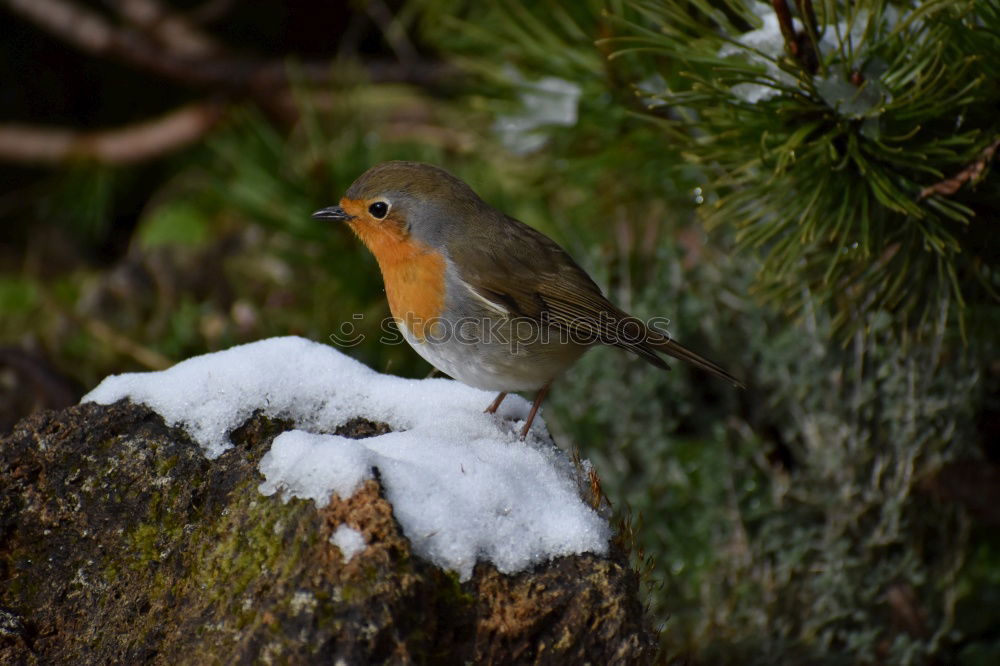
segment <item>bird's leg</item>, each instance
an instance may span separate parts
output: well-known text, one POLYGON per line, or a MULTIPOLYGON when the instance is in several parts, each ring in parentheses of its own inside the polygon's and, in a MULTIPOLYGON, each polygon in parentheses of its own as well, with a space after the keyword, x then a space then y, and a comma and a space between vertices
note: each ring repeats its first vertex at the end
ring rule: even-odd
POLYGON ((497 397, 484 411, 484 413, 494 414, 497 411, 507 394, 507 392, 501 392, 497 397))
POLYGON ((544 385, 538 392, 533 403, 526 422, 520 434, 520 440, 524 441, 530 429, 537 412, 541 404, 549 391, 552 382, 544 385))

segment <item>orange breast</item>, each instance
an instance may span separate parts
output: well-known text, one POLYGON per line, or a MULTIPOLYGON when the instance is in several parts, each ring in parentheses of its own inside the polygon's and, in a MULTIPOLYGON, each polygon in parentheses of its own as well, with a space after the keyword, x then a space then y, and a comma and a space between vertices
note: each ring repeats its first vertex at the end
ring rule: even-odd
MULTIPOLYGON (((434 249, 409 237, 401 227, 390 219, 376 221, 362 214, 347 222, 374 255, 382 273, 389 306, 393 316, 404 321, 408 329, 418 340, 423 341, 430 325, 441 315, 444 306, 445 286, 444 274, 445 266, 444 256, 434 249)), ((344 200, 341 204, 347 212, 354 214, 344 200)))

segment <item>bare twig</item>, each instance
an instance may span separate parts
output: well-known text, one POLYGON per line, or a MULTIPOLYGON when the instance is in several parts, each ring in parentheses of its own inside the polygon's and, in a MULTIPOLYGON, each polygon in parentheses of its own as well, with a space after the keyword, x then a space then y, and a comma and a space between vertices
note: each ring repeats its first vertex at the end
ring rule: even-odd
POLYGON ((817 22, 815 12, 812 4, 812 0, 795 0, 800 16, 807 31, 812 31, 815 35, 817 27, 817 22))
POLYGON ((135 341, 110 327, 107 323, 101 320, 92 318, 83 318, 82 323, 90 335, 110 347, 117 353, 130 357, 145 367, 151 370, 163 370, 173 365, 174 361, 158 352, 135 341))
MULTIPOLYGON (((0 0, 16 13, 81 49, 96 55, 115 58, 131 65, 186 84, 207 87, 217 91, 249 93, 264 103, 275 88, 289 85, 289 73, 285 62, 248 57, 223 56, 201 57, 175 54, 152 43, 141 33, 132 29, 113 26, 99 14, 68 0, 0 0)), ((365 66, 368 76, 375 81, 406 81, 423 84, 437 82, 452 71, 439 65, 407 62, 394 65, 373 63, 365 66)), ((335 70, 328 61, 298 63, 295 68, 296 78, 304 82, 326 82, 331 80, 335 70)))
POLYGON ((209 24, 220 19, 230 12, 236 3, 236 0, 207 0, 204 4, 188 12, 188 19, 196 24, 203 25, 209 24))
POLYGON ((798 57, 798 42, 790 10, 786 0, 772 0, 772 4, 787 49, 792 56, 798 57))
POLYGON ((188 56, 202 56, 217 53, 221 50, 218 44, 190 22, 172 11, 157 0, 105 0, 105 3, 112 7, 129 23, 152 37, 160 44, 176 54, 188 56))
POLYGON ((813 7, 812 0, 795 0, 796 4, 804 29, 798 36, 799 54, 799 60, 810 73, 815 73, 822 63, 819 53, 818 43, 820 38, 815 12, 813 7))
MULTIPOLYGON (((21 125, 0 125, 0 160, 33 163, 56 163, 79 158, 111 164, 133 163, 158 156, 193 142, 205 134, 223 116, 223 104, 233 98, 248 97, 275 116, 286 119, 296 117, 298 111, 289 104, 292 75, 296 83, 329 83, 338 70, 349 78, 352 68, 347 65, 335 69, 331 61, 301 62, 290 68, 284 61, 230 55, 187 20, 168 9, 158 0, 104 0, 136 28, 115 25, 101 14, 71 0, 0 0, 0 4, 87 53, 116 60, 183 84, 210 89, 217 101, 192 105, 151 120, 111 130, 94 131, 21 125)), ((363 65, 363 75, 375 82, 408 82, 425 85, 438 82, 453 74, 449 66, 406 58, 398 62, 370 62, 363 65)), ((401 56, 417 53, 405 40, 394 44, 401 56)), ((394 28, 387 24, 387 40, 394 28)), ((390 24, 399 24, 389 13, 390 24)))
POLYGON ((104 19, 94 12, 55 0, 2 0, 11 10, 31 20, 38 25, 88 51, 102 53, 108 49, 112 38, 110 27, 104 19))
POLYGON ((14 11, 67 42, 95 55, 116 58, 136 67, 188 84, 219 87, 226 90, 283 85, 286 81, 284 64, 236 58, 207 58, 176 55, 149 42, 142 34, 130 29, 113 26, 100 15, 68 0, 1 0, 14 11))
POLYGON ((368 0, 365 4, 365 11, 379 28, 388 44, 401 62, 411 62, 419 59, 419 54, 414 46, 405 33, 399 20, 382 0, 368 0))
POLYGON ((922 200, 933 195, 948 196, 954 194, 966 183, 978 181, 982 176, 987 166, 1000 147, 1000 137, 983 149, 977 159, 967 166, 956 175, 930 186, 923 188, 918 195, 917 200, 922 200))
POLYGON ((366 28, 371 20, 366 14, 356 13, 351 13, 348 18, 348 21, 338 41, 337 52, 337 57, 340 58, 350 59, 356 56, 366 28))
POLYGON ((90 160, 110 164, 125 164, 139 162, 178 149, 195 141, 208 132, 223 115, 222 106, 212 103, 203 103, 183 107, 159 118, 111 130, 91 132, 82 132, 69 129, 18 125, 0 126, 0 160, 33 163, 55 163, 73 160, 90 160))
POLYGON ((816 19, 811 0, 795 0, 798 9, 806 30, 800 32, 796 32, 790 9, 786 0, 771 0, 788 53, 805 69, 812 74, 816 71, 819 61, 814 44, 816 37, 816 19))
POLYGON ((52 295, 42 290, 42 302, 46 309, 59 316, 69 319, 72 323, 85 329, 87 333, 101 343, 112 349, 115 353, 129 357, 150 370, 163 370, 173 365, 175 361, 164 355, 134 340, 114 329, 107 323, 101 319, 79 314, 72 308, 65 308, 56 302, 52 295))

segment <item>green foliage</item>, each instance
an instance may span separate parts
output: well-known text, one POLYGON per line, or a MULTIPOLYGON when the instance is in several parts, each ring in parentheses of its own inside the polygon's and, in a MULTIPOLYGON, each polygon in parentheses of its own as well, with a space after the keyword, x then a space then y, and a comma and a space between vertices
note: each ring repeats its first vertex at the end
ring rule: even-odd
POLYGON ((773 300, 800 314, 812 297, 833 303, 835 328, 849 332, 863 321, 862 312, 890 311, 901 327, 936 316, 941 293, 948 292, 954 304, 996 302, 995 250, 982 243, 997 213, 996 177, 990 174, 978 186, 951 197, 937 194, 921 199, 921 189, 961 172, 1000 136, 1000 123, 992 110, 1000 106, 1000 89, 990 63, 1000 60, 1000 9, 989 1, 897 3, 869 0, 855 3, 817 2, 815 24, 805 21, 808 38, 799 42, 799 57, 748 40, 747 28, 759 28, 766 6, 735 2, 635 3, 641 19, 621 19, 616 56, 636 53, 654 63, 662 84, 647 87, 646 102, 672 136, 683 143, 686 157, 711 172, 720 195, 705 217, 713 223, 736 223, 740 245, 760 250, 764 258, 759 284, 773 300))
MULTIPOLYGON (((949 461, 980 459, 984 437, 975 428, 996 400, 996 263, 997 175, 985 161, 982 174, 953 193, 920 198, 920 190, 970 167, 997 136, 1000 5, 986 0, 907 2, 819 2, 792 55, 781 37, 751 43, 763 6, 730 0, 484 2, 412 0, 401 23, 418 22, 424 42, 470 73, 440 88, 438 99, 404 86, 363 84, 295 92, 300 117, 290 131, 248 108, 171 166, 174 174, 141 208, 133 247, 111 272, 80 268, 51 280, 0 280, 0 336, 30 333, 86 386, 110 372, 150 366, 150 352, 172 360, 266 336, 296 333, 317 340, 360 334, 366 339, 346 352, 382 371, 420 377, 429 369, 407 346, 381 343, 387 310, 376 263, 346 228, 310 219, 312 210, 334 203, 357 174, 384 159, 418 159, 443 165, 471 184, 491 204, 555 236, 591 272, 615 302, 640 317, 670 315, 669 332, 748 381, 752 389, 739 394, 678 364, 667 374, 607 349, 593 350, 556 385, 545 414, 551 429, 593 461, 616 511, 642 521, 635 534, 651 569, 648 603, 662 623, 666 657, 701 664, 993 663, 999 650, 1000 542, 956 504, 935 500, 926 486, 949 461), (572 114, 539 109, 571 100, 572 114), (964 342, 955 321, 970 321, 964 342)), ((34 211, 86 239, 101 231, 129 174, 77 165, 34 211)))
POLYGON ((1000 588, 983 577, 983 561, 996 566, 1000 553, 960 508, 933 500, 923 484, 948 462, 982 455, 973 423, 984 406, 983 364, 996 353, 993 334, 982 324, 996 312, 995 243, 988 240, 998 202, 993 171, 950 195, 919 199, 920 190, 967 168, 997 136, 998 87, 985 64, 997 61, 998 14, 993 3, 823 3, 798 48, 817 57, 794 58, 776 34, 767 53, 745 37, 761 23, 759 6, 739 2, 475 3, 420 1, 425 38, 476 75, 468 103, 501 119, 532 111, 524 92, 546 77, 560 77, 580 87, 578 116, 572 126, 545 125, 546 144, 520 158, 529 192, 505 208, 558 235, 619 304, 641 317, 670 313, 672 334, 750 381, 751 390, 738 396, 676 364, 669 376, 597 349, 569 371, 550 397, 547 422, 595 463, 615 509, 640 515, 639 544, 651 565, 650 605, 663 620, 666 658, 715 664, 880 663, 913 664, 993 654, 1000 640, 962 610, 987 607, 1000 588), (955 326, 971 311, 977 324, 965 349, 955 326), (711 246, 693 222, 710 223, 711 246), (906 612, 915 610, 921 626, 905 626, 906 612), (777 94, 750 102, 746 95, 769 90, 777 94), (970 551, 982 548, 982 562, 969 563, 970 551), (750 295, 767 296, 764 309, 750 295))
POLYGON ((137 240, 143 247, 150 248, 163 245, 179 244, 200 245, 207 241, 209 221, 205 219, 201 210, 191 202, 182 199, 170 201, 154 211, 147 217, 140 232, 137 236, 137 240))
POLYGON ((20 278, 3 276, 0 280, 0 310, 8 317, 22 316, 30 313, 38 299, 37 286, 31 281, 20 278))
MULTIPOLYGON (((605 349, 590 353, 556 386, 547 418, 601 471, 605 491, 619 511, 626 505, 644 518, 638 541, 653 562, 650 600, 657 617, 664 618, 663 641, 667 656, 713 664, 877 663, 920 664, 962 646, 967 651, 996 649, 996 636, 980 641, 981 624, 959 622, 955 608, 987 608, 1000 587, 983 576, 983 564, 968 564, 973 525, 961 509, 935 502, 925 491, 926 480, 949 461, 977 456, 974 411, 982 386, 975 360, 996 352, 979 348, 945 364, 932 346, 906 350, 895 344, 888 316, 867 320, 868 336, 857 334, 846 349, 830 343, 832 318, 815 307, 803 327, 788 327, 779 311, 762 309, 737 296, 751 280, 756 267, 745 258, 712 255, 686 273, 652 270, 634 295, 637 312, 670 304, 677 317, 670 330, 682 341, 698 340, 726 365, 753 365, 753 389, 738 397, 676 364, 669 378, 639 362, 626 363, 605 349), (902 627, 891 597, 912 595, 912 607, 926 619, 917 636, 902 627), (738 398, 750 420, 736 418, 738 398), (961 585, 968 575, 980 582, 961 585)), ((678 265, 683 253, 668 241, 656 252, 658 266, 678 265)), ((945 329, 940 324, 924 334, 942 345, 945 329)), ((987 548, 981 556, 995 567, 1000 552, 987 548)))
MULTIPOLYGON (((900 332, 935 318, 944 293, 964 325, 967 306, 995 308, 999 283, 990 228, 998 210, 996 178, 990 170, 954 195, 920 198, 921 190, 972 166, 1000 135, 1000 87, 990 65, 1000 60, 1000 11, 994 1, 899 3, 871 0, 858 3, 818 2, 815 21, 800 27, 799 57, 791 56, 777 33, 752 39, 770 6, 762 3, 725 2, 439 3, 424 1, 426 38, 454 55, 485 83, 482 99, 508 100, 518 93, 517 69, 561 77, 581 85, 580 120, 569 130, 551 128, 551 154, 576 157, 571 176, 580 177, 585 157, 617 175, 628 172, 625 200, 643 189, 669 196, 700 186, 707 204, 700 212, 708 224, 737 229, 736 244, 764 257, 754 288, 800 317, 811 300, 833 308, 835 332, 846 337, 863 321, 865 312, 888 311, 900 332), (644 136, 629 115, 641 113, 652 126, 644 136), (628 147, 634 147, 630 162, 620 165, 628 147)), ((485 101, 495 112, 511 102, 485 101)), ((604 198, 615 199, 615 191, 597 190, 604 198)))
POLYGON ((114 194, 123 177, 122 172, 105 166, 84 163, 75 165, 65 171, 54 175, 45 191, 45 196, 36 198, 33 202, 37 218, 69 230, 77 238, 87 241, 100 237, 110 224, 114 194))

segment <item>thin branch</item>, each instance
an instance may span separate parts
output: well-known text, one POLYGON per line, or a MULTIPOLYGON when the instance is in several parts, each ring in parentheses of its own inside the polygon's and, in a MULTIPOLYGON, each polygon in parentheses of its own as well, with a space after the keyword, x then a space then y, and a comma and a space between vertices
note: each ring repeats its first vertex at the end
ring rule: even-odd
MULTIPOLYGON (((145 35, 135 30, 113 26, 99 14, 68 0, 0 0, 13 11, 67 42, 95 55, 116 58, 131 65, 186 84, 207 87, 217 90, 250 93, 262 101, 276 88, 289 85, 289 73, 285 62, 255 58, 227 56, 207 57, 180 56, 149 42, 145 35)), ((407 81, 420 84, 437 82, 448 76, 453 70, 441 65, 406 62, 395 65, 373 63, 365 66, 369 77, 375 81, 407 81)), ((334 70, 329 61, 298 63, 295 68, 296 78, 304 82, 328 82, 333 78, 334 70)))
POLYGON ((225 58, 211 59, 175 55, 149 42, 142 34, 130 29, 113 26, 99 14, 67 0, 1 0, 15 12, 67 42, 94 55, 117 58, 132 65, 187 84, 222 87, 226 89, 241 88, 285 82, 284 65, 250 60, 225 58))
POLYGON ((151 370, 163 370, 173 365, 174 361, 160 353, 137 342, 117 331, 100 319, 85 317, 81 321, 88 333, 102 343, 111 347, 115 352, 130 357, 145 367, 151 370))
POLYGON ((805 28, 803 32, 796 32, 790 8, 785 0, 772 0, 772 5, 779 24, 780 30, 788 52, 803 68, 811 74, 816 72, 820 61, 816 48, 816 41, 817 37, 814 11, 810 0, 794 0, 805 28))
POLYGON ((223 117, 223 107, 213 103, 202 103, 183 107, 158 118, 110 130, 85 132, 62 128, 16 125, 0 126, 0 160, 30 163, 57 163, 75 160, 89 160, 109 164, 127 164, 143 161, 181 148, 194 142, 206 134, 223 117))
POLYGON ((1000 137, 991 144, 982 150, 978 158, 954 176, 922 189, 918 195, 917 200, 922 200, 932 195, 949 196, 956 193, 965 183, 978 181, 982 176, 990 162, 1000 147, 1000 137))
POLYGON ((204 4, 189 11, 187 15, 189 20, 199 25, 205 25, 221 19, 232 10, 236 3, 236 0, 207 0, 204 4))
POLYGON ((815 74, 818 68, 822 63, 822 59, 819 55, 819 41, 820 37, 815 12, 811 0, 794 0, 804 27, 804 32, 798 35, 798 42, 800 55, 799 59, 810 73, 815 74))
MULTIPOLYGON (((89 54, 114 58, 133 66, 188 85, 209 88, 223 99, 242 96, 252 98, 259 106, 284 119, 297 115, 289 103, 291 76, 298 83, 328 83, 336 73, 331 61, 297 63, 292 69, 283 61, 226 55, 189 22, 165 9, 158 0, 104 0, 134 24, 150 32, 114 25, 102 15, 71 0, 0 0, 0 4, 89 54)), ((128 164, 150 159, 194 142, 210 130, 224 113, 221 102, 195 104, 154 119, 116 129, 89 132, 70 128, 56 128, 25 125, 0 125, 0 160, 30 163, 56 163, 74 160, 90 160, 110 164, 128 164)), ((455 70, 447 65, 409 59, 403 62, 371 62, 358 66, 358 74, 374 82, 408 82, 420 85, 431 85, 452 76, 455 70)), ((352 67, 346 64, 337 70, 350 74, 352 67)))
POLYGON ((811 0, 795 0, 796 5, 806 30, 811 32, 815 35, 817 31, 817 20, 811 0))
POLYGON ((151 36, 161 45, 178 55, 198 57, 218 53, 221 49, 217 43, 193 24, 156 0, 103 0, 127 21, 142 32, 151 36))
POLYGON ((175 361, 164 355, 132 339, 111 327, 108 323, 98 318, 77 313, 74 308, 66 308, 56 302, 51 294, 44 290, 41 292, 43 307, 56 315, 67 318, 74 324, 81 327, 94 338, 111 349, 118 354, 130 357, 143 366, 152 370, 162 370, 174 365, 175 361))
POLYGON ((795 57, 799 56, 798 49, 798 42, 790 10, 785 0, 773 0, 772 5, 787 49, 790 54, 795 57))
POLYGON ((94 12, 55 0, 2 0, 10 9, 47 30, 85 50, 96 53, 102 53, 109 49, 112 38, 110 27, 104 19, 94 12))
POLYGON ((413 44, 408 38, 399 20, 382 0, 368 0, 365 4, 365 11, 379 28, 388 44, 400 61, 405 62, 410 62, 418 60, 420 56, 413 44))

